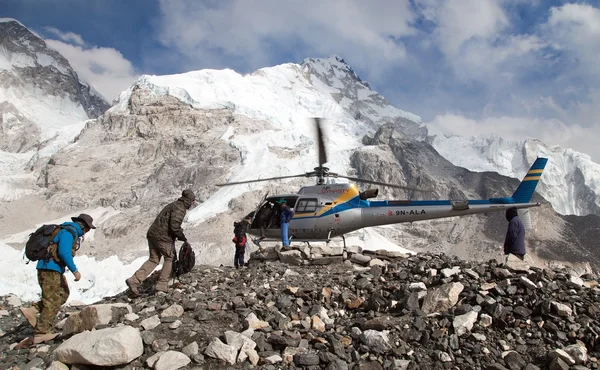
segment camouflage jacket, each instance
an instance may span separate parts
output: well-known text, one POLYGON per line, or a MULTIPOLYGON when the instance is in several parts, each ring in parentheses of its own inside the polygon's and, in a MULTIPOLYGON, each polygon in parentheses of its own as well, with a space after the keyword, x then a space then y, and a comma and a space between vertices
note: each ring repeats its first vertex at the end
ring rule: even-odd
POLYGON ((148 230, 147 234, 147 238, 151 238, 158 241, 171 242, 177 240, 186 241, 187 239, 184 234, 181 225, 186 214, 187 209, 191 206, 192 202, 189 198, 180 197, 179 199, 169 204, 162 209, 148 230))

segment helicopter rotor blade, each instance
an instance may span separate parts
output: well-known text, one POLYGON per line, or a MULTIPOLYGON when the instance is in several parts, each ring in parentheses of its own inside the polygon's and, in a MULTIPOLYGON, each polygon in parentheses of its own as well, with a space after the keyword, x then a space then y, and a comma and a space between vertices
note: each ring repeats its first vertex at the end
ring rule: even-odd
POLYGON ((233 185, 249 183, 260 182, 266 181, 283 179, 290 178, 306 177, 310 177, 309 175, 305 173, 305 174, 292 175, 267 178, 250 180, 236 182, 232 182, 221 184, 217 184, 215 185, 220 187, 233 185))
POLYGON ((339 177, 348 179, 357 182, 367 183, 371 184, 384 186, 402 189, 405 190, 415 191, 420 192, 433 192, 433 190, 429 189, 422 189, 405 186, 386 183, 377 181, 367 180, 359 178, 335 174, 334 178, 335 177, 339 177))
POLYGON ((321 168, 323 164, 327 162, 326 147, 325 149, 324 139, 324 135, 321 127, 321 123, 322 119, 321 118, 315 117, 314 119, 317 131, 318 151, 319 168, 320 166, 321 168))

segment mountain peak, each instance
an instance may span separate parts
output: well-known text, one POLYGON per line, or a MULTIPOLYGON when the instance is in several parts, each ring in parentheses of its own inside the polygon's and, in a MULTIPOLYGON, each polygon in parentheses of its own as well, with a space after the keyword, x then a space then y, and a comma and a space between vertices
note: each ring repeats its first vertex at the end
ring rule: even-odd
MULTIPOLYGON (((10 167, 0 165, 0 177, 15 175, 17 180, 23 176, 16 169, 30 168, 45 156, 51 155, 60 147, 71 141, 81 130, 87 119, 99 117, 110 106, 102 97, 94 93, 90 86, 81 81, 66 58, 57 51, 49 47, 43 39, 20 22, 11 18, 0 18, 0 132, 5 133, 0 143, 0 151, 20 154, 10 167)), ((25 193, 32 193, 31 189, 26 185, 21 189, 5 194, 0 193, 0 199, 17 197, 25 193)))
POLYGON ((16 49, 28 49, 32 51, 42 48, 47 48, 46 44, 42 38, 39 35, 28 28, 20 22, 11 18, 0 18, 0 44, 10 51, 14 51, 16 49))
POLYGON ((302 62, 302 66, 306 68, 306 66, 313 69, 325 69, 329 73, 333 73, 340 77, 344 74, 348 75, 354 80, 367 88, 371 88, 369 84, 365 81, 361 79, 358 75, 346 61, 341 57, 337 55, 333 54, 329 56, 324 58, 307 58, 302 62))
MULTIPOLYGON (((77 74, 72 68, 68 60, 57 51, 47 45, 43 39, 17 20, 10 18, 0 18, 0 72, 3 77, 0 86, 5 92, 12 91, 18 87, 35 80, 36 88, 45 94, 61 98, 67 96, 73 103, 82 105, 88 118, 96 118, 110 106, 99 94, 93 92, 88 84, 80 80, 77 74)), ((43 122, 47 119, 43 117, 29 117, 34 121, 43 122)), ((9 93, 6 97, 11 97, 9 93)))
POLYGON ((27 27, 17 20, 13 18, 0 18, 0 23, 9 23, 14 22, 23 27, 27 28, 27 27))

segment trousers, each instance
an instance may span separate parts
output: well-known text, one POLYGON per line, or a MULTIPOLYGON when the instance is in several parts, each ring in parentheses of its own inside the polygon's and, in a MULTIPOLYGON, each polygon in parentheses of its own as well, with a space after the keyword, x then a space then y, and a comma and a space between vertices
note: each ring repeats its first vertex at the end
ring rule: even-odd
POLYGON ((37 322, 35 329, 35 334, 43 334, 52 332, 56 317, 61 307, 67 300, 70 293, 67 281, 64 275, 56 271, 39 269, 37 270, 38 278, 38 282, 41 288, 42 292, 41 300, 32 305, 40 312, 40 318, 37 322))
POLYGON ((288 229, 289 224, 287 223, 282 222, 280 226, 281 228, 281 234, 282 242, 282 246, 289 246, 288 229))
POLYGON ((152 272, 160 262, 162 256, 164 259, 163 265, 155 289, 159 291, 167 291, 168 287, 168 283, 171 275, 173 259, 174 255, 172 243, 158 241, 150 237, 148 238, 149 252, 149 258, 134 274, 131 278, 131 282, 136 285, 141 284, 152 272))
POLYGON ((245 266, 244 265, 245 246, 241 247, 235 247, 234 265, 236 268, 245 266))

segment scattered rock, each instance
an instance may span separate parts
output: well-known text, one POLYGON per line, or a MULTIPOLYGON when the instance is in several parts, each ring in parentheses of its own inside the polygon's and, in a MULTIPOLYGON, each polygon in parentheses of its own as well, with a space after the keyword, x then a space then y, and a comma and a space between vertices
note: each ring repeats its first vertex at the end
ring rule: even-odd
MULTIPOLYGON (((301 258, 290 265, 276 260, 252 260, 248 267, 241 270, 200 266, 180 278, 181 283, 168 294, 131 299, 122 293, 93 305, 65 306, 58 315, 65 333, 90 328, 64 341, 60 339, 20 351, 16 345, 31 333, 18 309, 0 298, 0 332, 4 333, 0 346, 0 354, 8 369, 54 368, 63 370, 70 364, 81 370, 88 366, 155 369, 249 367, 266 368, 389 369, 438 368, 527 369, 597 368, 600 327, 597 318, 600 313, 600 299, 595 285, 585 283, 597 280, 594 275, 574 275, 566 269, 537 269, 517 270, 492 261, 485 263, 470 263, 438 254, 422 254, 397 257, 392 254, 369 251, 364 254, 357 249, 295 247, 280 253, 301 258), (340 258, 346 262, 314 266, 311 261, 327 257, 340 258)), ((149 286, 158 272, 149 277, 149 286)))

